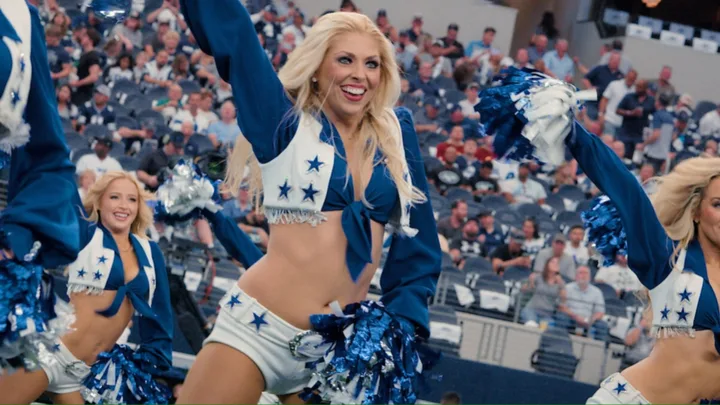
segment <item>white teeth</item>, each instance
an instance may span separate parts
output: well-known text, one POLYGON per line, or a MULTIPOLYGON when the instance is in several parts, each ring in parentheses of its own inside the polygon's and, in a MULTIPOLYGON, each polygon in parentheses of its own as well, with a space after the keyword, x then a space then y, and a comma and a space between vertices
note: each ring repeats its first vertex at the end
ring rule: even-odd
POLYGON ((362 95, 364 94, 366 90, 361 88, 351 87, 347 86, 349 87, 342 87, 342 90, 348 93, 355 95, 362 95))
POLYGON ((125 219, 126 219, 130 216, 127 214, 115 213, 117 214, 113 214, 117 217, 124 220, 125 219))

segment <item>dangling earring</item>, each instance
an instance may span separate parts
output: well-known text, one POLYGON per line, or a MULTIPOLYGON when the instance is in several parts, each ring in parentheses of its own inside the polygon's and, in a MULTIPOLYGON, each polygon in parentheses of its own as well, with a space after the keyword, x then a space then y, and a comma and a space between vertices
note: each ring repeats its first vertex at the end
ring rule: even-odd
POLYGON ((317 78, 313 77, 312 80, 313 83, 317 83, 318 82, 317 78))

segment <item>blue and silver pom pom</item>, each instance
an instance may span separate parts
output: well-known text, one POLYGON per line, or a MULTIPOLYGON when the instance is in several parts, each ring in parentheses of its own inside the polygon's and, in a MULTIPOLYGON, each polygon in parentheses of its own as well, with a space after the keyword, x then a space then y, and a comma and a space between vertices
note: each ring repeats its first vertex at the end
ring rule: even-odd
POLYGON ((90 374, 84 382, 85 388, 82 393, 85 400, 90 403, 101 404, 167 404, 172 397, 170 388, 155 381, 153 374, 145 369, 143 360, 137 358, 138 354, 126 345, 117 345, 109 352, 104 352, 99 355, 96 361, 92 366, 90 374))
POLYGON ((201 212, 206 209, 212 212, 217 212, 222 208, 219 203, 220 199, 218 188, 220 182, 211 180, 199 170, 195 164, 182 160, 175 165, 172 171, 172 176, 157 190, 157 200, 151 203, 154 207, 155 219, 170 224, 183 222, 201 217, 201 212))
POLYGON ((582 219, 587 232, 589 242, 594 245, 597 252, 601 254, 604 260, 603 266, 611 266, 615 261, 617 255, 627 255, 627 237, 618 210, 612 201, 606 196, 599 196, 594 199, 589 209, 581 213, 582 219))
POLYGON ((515 160, 540 160, 547 163, 560 164, 564 161, 564 141, 573 128, 574 114, 579 110, 582 101, 596 100, 597 95, 595 90, 578 92, 575 86, 531 70, 520 70, 512 67, 503 72, 500 85, 482 90, 479 95, 481 101, 475 106, 488 135, 494 135, 494 149, 497 154, 515 160))
POLYGON ((7 259, 0 261, 0 319, 0 373, 23 369, 30 371, 39 369, 42 356, 54 345, 55 339, 68 331, 73 320, 71 316, 59 318, 55 312, 55 297, 52 277, 39 266, 33 263, 36 255, 40 248, 40 243, 36 241, 31 251, 22 260, 14 259, 7 259))
POLYGON ((91 0, 89 7, 98 18, 111 23, 116 24, 128 17, 132 8, 132 0, 91 0))
POLYGON ((291 342, 291 351, 297 356, 320 359, 307 363, 307 367, 313 370, 312 379, 301 396, 305 401, 313 399, 336 404, 360 403, 365 404, 414 404, 417 399, 417 391, 423 366, 416 347, 414 328, 410 323, 395 317, 388 312, 381 303, 369 301, 346 306, 344 316, 332 315, 313 315, 310 319, 314 330, 299 342, 291 342))

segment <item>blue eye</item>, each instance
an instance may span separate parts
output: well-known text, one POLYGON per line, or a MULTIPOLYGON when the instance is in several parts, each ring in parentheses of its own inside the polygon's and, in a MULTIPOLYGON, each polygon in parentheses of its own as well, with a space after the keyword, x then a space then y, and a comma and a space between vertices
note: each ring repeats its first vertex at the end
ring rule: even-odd
POLYGON ((338 62, 342 64, 348 64, 352 63, 352 59, 346 56, 341 56, 343 57, 338 58, 338 62))
POLYGON ((375 69, 379 67, 379 62, 375 61, 368 61, 366 64, 366 66, 372 69, 375 69))

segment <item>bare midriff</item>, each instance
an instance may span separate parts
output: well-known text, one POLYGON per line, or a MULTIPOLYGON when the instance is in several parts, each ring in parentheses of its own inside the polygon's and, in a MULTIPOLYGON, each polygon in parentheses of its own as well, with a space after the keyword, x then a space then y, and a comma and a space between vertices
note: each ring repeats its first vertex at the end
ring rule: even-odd
POLYGON ((311 224, 281 224, 271 225, 267 254, 247 271, 238 282, 239 287, 276 315, 300 329, 310 329, 309 315, 331 312, 330 304, 336 301, 343 307, 348 304, 365 300, 372 279, 380 261, 384 231, 384 225, 371 221, 372 243, 372 264, 368 264, 357 281, 353 282, 346 264, 347 239, 342 228, 341 219, 342 211, 326 212, 327 220, 314 228, 311 224))
POLYGON ((650 355, 645 359, 622 372, 623 376, 652 403, 684 404, 697 403, 702 400, 720 398, 720 356, 715 348, 715 342, 713 332, 707 331, 695 331, 695 337, 684 336, 666 337, 658 339, 650 355))

